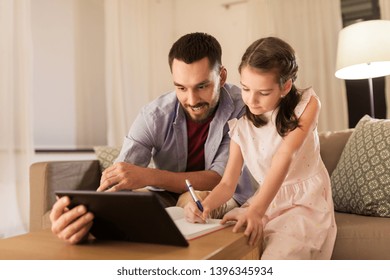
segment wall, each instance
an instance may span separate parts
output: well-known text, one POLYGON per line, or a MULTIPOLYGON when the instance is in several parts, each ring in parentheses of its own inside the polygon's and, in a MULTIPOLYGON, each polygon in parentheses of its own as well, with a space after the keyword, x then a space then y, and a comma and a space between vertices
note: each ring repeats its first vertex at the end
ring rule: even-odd
POLYGON ((214 36, 221 44, 223 52, 222 62, 228 71, 228 82, 233 83, 238 85, 240 80, 237 68, 242 55, 249 44, 245 30, 247 30, 247 24, 246 20, 247 14, 247 3, 243 1, 213 0, 214 1, 202 0, 193 1, 191 0, 177 0, 175 10, 175 20, 174 31, 175 39, 187 33, 192 32, 199 31, 208 33, 214 36), (226 3, 232 3, 238 2, 228 7, 225 6, 226 3))
POLYGON ((150 42, 150 68, 151 70, 149 75, 150 81, 154 81, 149 86, 151 93, 151 99, 155 99, 163 93, 173 89, 173 84, 168 63, 168 54, 171 46, 177 38, 174 32, 174 26, 178 25, 174 20, 174 15, 177 10, 175 4, 175 0, 150 0, 149 12, 150 20, 149 26, 150 42))
MULTIPOLYGON (((33 103, 34 109, 34 141, 36 149, 77 149, 90 148, 95 145, 103 145, 107 143, 106 134, 105 79, 104 4, 104 0, 33 0, 31 4, 34 53, 33 103)), ((173 33, 173 0, 149 0, 149 13, 150 23, 147 28, 150 39, 150 68, 154 70, 147 79, 152 82, 149 85, 151 100, 173 88, 167 61, 168 51, 174 39, 173 33)))
MULTIPOLYGON (((34 51, 34 79, 33 83, 34 105, 34 141, 36 149, 80 149, 106 144, 106 123, 104 61, 104 0, 35 0, 31 2, 32 14, 32 24, 34 51)), ((189 32, 201 31, 213 34, 220 42, 223 49, 223 62, 228 71, 228 82, 239 84, 237 64, 247 44, 246 35, 242 30, 246 30, 246 3, 234 5, 228 8, 222 6, 227 1, 217 0, 212 1, 202 0, 195 1, 187 0, 149 0, 149 16, 150 66, 149 86, 151 100, 173 88, 167 58, 170 47, 177 38, 189 32)))
POLYGON ((34 66, 33 80, 34 118, 34 139, 35 147, 39 149, 70 149, 83 148, 105 143, 104 71, 104 13, 103 6, 104 0, 31 0, 34 66))
POLYGON ((105 85, 104 32, 104 0, 74 0, 74 4, 75 15, 74 20, 75 56, 74 60, 75 64, 74 72, 75 86, 76 126, 75 131, 76 135, 75 139, 76 147, 80 148, 85 147, 90 147, 94 145, 102 145, 106 143, 106 118, 105 95, 105 85))
MULTIPOLYGON (((34 122, 35 144, 37 148, 89 148, 95 145, 106 145, 107 132, 105 98, 105 91, 104 4, 105 0, 33 0, 32 6, 34 53, 34 122)), ((150 57, 144 58, 149 67, 141 66, 148 69, 146 78, 142 74, 142 90, 148 94, 146 100, 151 100, 173 88, 167 58, 169 48, 175 40, 186 33, 200 31, 210 33, 218 39, 223 49, 223 63, 228 71, 228 83, 240 84, 237 66, 245 49, 250 43, 249 39, 248 5, 249 1, 207 0, 144 0, 147 7, 142 23, 138 23, 140 32, 146 32, 149 37, 143 39, 148 42, 143 53, 148 53, 150 57)), ((131 123, 139 108, 139 103, 126 118, 126 128, 131 123)), ((136 86, 132 85, 133 94, 141 92, 136 86)), ((136 84, 129 77, 125 82, 136 84)), ((132 101, 133 95, 128 96, 127 103, 132 101)), ((327 98, 322 98, 325 109, 327 98)), ((138 75, 129 75, 136 78, 139 82, 138 75)), ((130 0, 135 2, 142 0, 130 0)))

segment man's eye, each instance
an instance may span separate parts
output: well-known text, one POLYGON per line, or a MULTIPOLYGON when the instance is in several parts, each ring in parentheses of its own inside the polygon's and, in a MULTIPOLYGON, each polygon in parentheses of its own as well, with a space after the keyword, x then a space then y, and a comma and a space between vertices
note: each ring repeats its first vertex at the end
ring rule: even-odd
POLYGON ((246 91, 246 92, 250 90, 246 88, 242 88, 242 91, 246 91))
POLYGON ((203 85, 200 85, 199 84, 198 89, 203 89, 207 88, 209 84, 201 84, 203 85))
POLYGON ((185 88, 183 87, 178 87, 176 88, 180 91, 185 91, 185 88))

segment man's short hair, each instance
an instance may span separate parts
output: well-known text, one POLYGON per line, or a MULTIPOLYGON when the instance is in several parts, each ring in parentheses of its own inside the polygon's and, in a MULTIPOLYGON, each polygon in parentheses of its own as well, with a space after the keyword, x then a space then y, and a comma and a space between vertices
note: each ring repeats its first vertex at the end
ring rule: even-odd
POLYGON ((171 48, 168 56, 170 69, 172 70, 173 59, 176 59, 184 62, 187 64, 193 63, 206 57, 208 58, 210 65, 210 69, 212 69, 217 65, 215 64, 221 65, 222 50, 221 46, 217 40, 212 36, 208 34, 204 33, 197 32, 184 35, 175 42, 171 48))

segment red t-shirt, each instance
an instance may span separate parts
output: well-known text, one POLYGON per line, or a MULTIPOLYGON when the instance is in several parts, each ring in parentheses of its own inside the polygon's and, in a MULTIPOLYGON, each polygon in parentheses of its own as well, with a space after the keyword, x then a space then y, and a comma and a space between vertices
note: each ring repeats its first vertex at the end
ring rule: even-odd
POLYGON ((205 168, 204 145, 208 136, 209 126, 212 120, 214 115, 211 115, 206 121, 201 123, 192 121, 191 119, 187 118, 186 122, 187 122, 188 149, 187 167, 185 171, 197 171, 204 170, 205 168))

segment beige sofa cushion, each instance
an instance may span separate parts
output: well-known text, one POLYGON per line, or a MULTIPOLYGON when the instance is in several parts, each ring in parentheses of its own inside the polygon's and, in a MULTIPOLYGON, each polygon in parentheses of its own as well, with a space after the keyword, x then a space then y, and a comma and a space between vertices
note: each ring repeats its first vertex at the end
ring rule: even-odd
POLYGON ((39 162, 32 164, 30 168, 30 232, 51 226, 48 218, 48 213, 56 199, 55 195, 55 191, 60 190, 95 190, 99 185, 101 172, 100 174, 99 162, 96 160, 87 160, 83 161, 61 161, 39 162))
POLYGON ((329 175, 331 175, 336 167, 344 147, 352 133, 354 129, 347 129, 333 132, 327 131, 329 132, 323 132, 319 133, 320 147, 320 153, 323 161, 328 171, 329 175))
POLYGON ((335 212, 335 215, 337 227, 337 237, 332 256, 332 259, 345 259, 354 260, 358 259, 365 260, 371 259, 380 260, 390 260, 390 218, 366 216, 351 214, 335 212))
MULTIPOLYGON (((364 259, 371 260, 390 259, 390 222, 389 218, 385 218, 342 213, 336 211, 335 213, 337 228, 337 236, 332 257, 332 259, 340 260, 345 259, 349 260, 364 259)), ((332 132, 323 132, 319 134, 321 147, 321 156, 326 167, 330 175, 331 175, 336 167, 345 145, 355 129, 349 129, 345 130, 332 132)))

